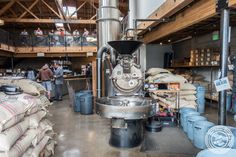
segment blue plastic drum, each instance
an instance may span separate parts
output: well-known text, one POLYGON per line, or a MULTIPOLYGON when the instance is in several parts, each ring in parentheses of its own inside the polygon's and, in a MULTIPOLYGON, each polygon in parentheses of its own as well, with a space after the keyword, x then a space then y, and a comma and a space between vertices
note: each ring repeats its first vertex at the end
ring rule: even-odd
POLYGON ((180 121, 182 128, 183 126, 183 121, 184 123, 183 119, 183 115, 187 112, 192 111, 197 111, 195 109, 191 108, 187 108, 183 107, 185 108, 181 108, 179 112, 180 114, 180 121))
POLYGON ((187 133, 187 117, 190 116, 200 116, 200 113, 195 111, 187 111, 189 112, 184 112, 183 115, 183 122, 182 123, 184 132, 187 133))
POLYGON ((206 134, 210 128, 214 126, 215 124, 211 122, 207 121, 203 120, 205 121, 198 121, 194 123, 193 134, 193 142, 194 146, 200 149, 206 149, 205 138, 206 134))
POLYGON ((204 117, 202 116, 193 116, 189 115, 191 116, 187 116, 187 135, 190 140, 193 141, 193 137, 194 131, 193 132, 194 127, 194 123, 198 121, 202 121, 206 120, 204 121, 208 120, 204 117))
POLYGON ((80 112, 80 107, 81 109, 80 105, 81 107, 80 101, 80 97, 83 95, 88 95, 86 94, 91 95, 92 95, 92 91, 90 90, 84 90, 77 92, 75 95, 75 102, 74 111, 76 112, 80 112))

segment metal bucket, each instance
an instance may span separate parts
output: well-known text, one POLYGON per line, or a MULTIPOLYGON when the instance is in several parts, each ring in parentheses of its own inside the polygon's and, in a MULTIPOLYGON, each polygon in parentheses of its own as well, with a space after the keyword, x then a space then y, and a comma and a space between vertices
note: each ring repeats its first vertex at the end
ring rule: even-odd
POLYGON ((190 140, 193 141, 194 131, 193 132, 195 122, 200 121, 208 120, 204 117, 202 116, 191 116, 191 115, 187 117, 187 135, 190 140))
POLYGON ((207 121, 203 120, 205 121, 198 121, 194 123, 193 134, 193 142, 194 146, 200 149, 205 149, 206 147, 205 140, 205 136, 207 132, 210 128, 214 126, 214 123, 207 121))

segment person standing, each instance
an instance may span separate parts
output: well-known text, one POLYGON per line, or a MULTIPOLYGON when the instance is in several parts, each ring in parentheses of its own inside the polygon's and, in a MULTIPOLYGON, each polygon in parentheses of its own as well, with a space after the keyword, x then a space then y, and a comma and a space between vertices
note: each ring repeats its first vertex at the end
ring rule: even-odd
POLYGON ((45 88, 47 92, 47 96, 50 101, 51 99, 51 95, 52 87, 51 80, 53 77, 53 73, 49 67, 48 64, 45 64, 40 70, 37 78, 41 81, 42 81, 42 84, 45 88))
POLYGON ((48 36, 49 34, 49 44, 50 46, 54 46, 55 44, 55 33, 53 29, 49 32, 48 36))
POLYGON ((80 34, 78 30, 76 29, 75 31, 74 29, 73 36, 74 41, 76 44, 79 43, 80 38, 80 34))
POLYGON ((22 44, 25 46, 27 46, 28 42, 28 37, 29 39, 28 35, 29 35, 27 31, 24 29, 20 34, 22 40, 22 44))
POLYGON ((63 75, 63 69, 60 62, 55 62, 54 65, 54 71, 55 87, 55 100, 60 101, 62 101, 62 89, 64 80, 63 75))
POLYGON ((41 46, 41 43, 43 39, 43 32, 38 26, 37 30, 34 31, 34 35, 36 36, 36 45, 41 46))
POLYGON ((84 45, 88 45, 87 40, 88 34, 89 36, 89 31, 85 28, 84 27, 84 31, 82 36, 84 45))

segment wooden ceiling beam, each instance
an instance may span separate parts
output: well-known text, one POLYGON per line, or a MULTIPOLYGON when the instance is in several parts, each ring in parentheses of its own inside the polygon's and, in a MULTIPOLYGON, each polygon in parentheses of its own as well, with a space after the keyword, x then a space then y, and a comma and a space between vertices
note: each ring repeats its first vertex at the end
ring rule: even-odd
POLYGON ((94 9, 98 9, 90 0, 89 3, 94 9))
POLYGON ((229 0, 229 7, 236 8, 236 0, 229 0))
POLYGON ((84 1, 76 10, 76 11, 73 12, 70 16, 70 18, 82 8, 87 2, 88 1, 84 1))
POLYGON ((165 24, 163 24, 158 27, 154 30, 145 34, 143 40, 146 43, 154 42, 156 40, 160 39, 177 32, 189 27, 193 25, 217 15, 215 7, 215 0, 210 0, 206 1, 204 0, 200 0, 193 5, 177 15, 176 14, 175 20, 165 24))
MULTIPOLYGON (((35 0, 30 6, 28 9, 31 10, 39 1, 40 0, 35 0)), ((21 19, 22 18, 27 14, 27 11, 25 11, 25 12, 21 14, 19 18, 21 19)))
POLYGON ((10 8, 9 10, 15 18, 17 18, 17 14, 10 8))
MULTIPOLYGON (((166 0, 166 2, 165 2, 156 10, 147 18, 149 19, 158 19, 167 18, 173 15, 194 1, 195 0, 166 0)), ((156 25, 160 23, 161 22, 148 21, 146 22, 142 22, 138 25, 138 29, 147 29, 149 27, 153 26, 154 24, 156 25)), ((139 31, 139 33, 143 32, 144 30, 143 31, 139 31)))
POLYGON ((12 7, 12 6, 16 1, 17 0, 12 0, 6 4, 1 10, 0 8, 0 16, 6 12, 6 11, 12 7))
POLYGON ((62 17, 50 6, 50 5, 43 0, 40 0, 44 3, 42 4, 46 4, 44 5, 47 6, 54 14, 60 18, 62 17))
POLYGON ((17 3, 29 13, 36 19, 39 19, 36 15, 27 8, 20 2, 18 1, 20 0, 16 0, 16 4, 17 3))
MULTIPOLYGON (((60 16, 61 14, 65 22, 66 21, 68 20, 65 14, 64 14, 62 6, 59 4, 58 0, 55 0, 55 2, 59 12, 60 12, 60 16)), ((65 23, 67 26, 69 30, 70 32, 71 30, 69 23, 65 23)))
POLYGON ((94 15, 89 19, 92 20, 98 15, 96 14, 94 15))
POLYGON ((49 23, 47 24, 54 23, 63 23, 78 24, 96 24, 96 21, 94 20, 75 20, 71 19, 67 20, 57 19, 26 19, 10 18, 3 18, 4 22, 9 23, 49 23))

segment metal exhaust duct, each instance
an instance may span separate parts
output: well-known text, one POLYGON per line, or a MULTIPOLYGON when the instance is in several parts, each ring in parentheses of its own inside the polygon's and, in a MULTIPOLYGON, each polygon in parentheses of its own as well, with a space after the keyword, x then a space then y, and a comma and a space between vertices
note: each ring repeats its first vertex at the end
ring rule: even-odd
POLYGON ((107 42, 120 39, 121 28, 120 19, 119 21, 120 16, 120 12, 118 8, 118 0, 101 0, 99 1, 98 18, 97 20, 98 24, 98 36, 99 48, 104 47, 102 46, 107 46, 107 42))
MULTIPOLYGON (((112 41, 120 39, 121 29, 121 24, 119 19, 120 17, 120 12, 118 8, 118 0, 99 0, 98 19, 97 18, 98 36, 98 51, 99 49, 97 56, 97 74, 99 75, 97 80, 97 84, 98 88, 97 89, 98 93, 97 94, 98 98, 101 97, 102 78, 101 76, 102 72, 103 54, 105 51, 109 53, 110 53, 111 62, 114 66, 116 63, 116 56, 114 51, 107 43, 108 41, 112 41)), ((105 76, 106 96, 112 96, 114 92, 113 89, 112 82, 109 78, 108 74, 105 74, 105 76)), ((105 64, 105 69, 109 66, 105 64)))

